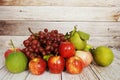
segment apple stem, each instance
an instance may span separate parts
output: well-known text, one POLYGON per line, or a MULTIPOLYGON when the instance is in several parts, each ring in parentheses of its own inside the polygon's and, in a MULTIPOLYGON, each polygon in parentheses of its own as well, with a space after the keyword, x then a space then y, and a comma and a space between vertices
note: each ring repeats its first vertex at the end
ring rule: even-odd
POLYGON ((58 56, 58 53, 56 53, 55 56, 58 56))
POLYGON ((10 40, 11 45, 13 48, 16 53, 16 50, 14 44, 12 40, 10 40))

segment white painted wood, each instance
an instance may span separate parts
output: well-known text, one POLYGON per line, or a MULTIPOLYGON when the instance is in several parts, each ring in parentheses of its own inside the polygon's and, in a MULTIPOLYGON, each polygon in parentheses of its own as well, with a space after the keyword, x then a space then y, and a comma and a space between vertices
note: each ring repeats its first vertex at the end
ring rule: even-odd
POLYGON ((27 36, 0 36, 1 40, 0 38, 0 49, 5 50, 3 51, 2 52, 1 56, 3 53, 3 52, 10 48, 12 46, 9 45, 10 41, 11 40, 12 40, 15 46, 21 48, 25 47, 23 45, 23 41, 29 37, 27 36))
POLYGON ((82 72, 79 74, 75 74, 75 75, 67 73, 68 72, 63 72, 62 75, 62 80, 100 80, 98 78, 93 72, 89 66, 85 68, 84 68, 82 72))
POLYGON ((0 71, 0 80, 40 80, 38 79, 45 80, 61 80, 61 74, 53 74, 47 71, 40 75, 32 75, 28 70, 21 73, 15 74, 11 73, 8 71, 7 71, 6 67, 3 67, 0 71))
MULTIPOLYGON (((114 80, 112 79, 119 80, 120 78, 120 76, 118 74, 120 73, 119 68, 120 66, 116 64, 115 66, 114 61, 112 65, 111 63, 111 65, 107 67, 103 67, 97 66, 95 64, 94 69, 94 70, 96 74, 101 76, 103 79, 104 80, 114 80)), ((101 80, 101 79, 100 78, 100 80, 101 80)))
POLYGON ((61 74, 53 74, 48 71, 45 72, 41 75, 33 75, 30 73, 26 79, 27 80, 61 80, 61 74))
POLYGON ((5 67, 1 69, 0 72, 0 80, 26 80, 26 78, 29 72, 27 71, 22 72, 20 73, 14 74, 9 72, 6 68, 7 67, 5 67))
POLYGON ((32 5, 47 6, 113 6, 111 7, 116 6, 120 6, 120 0, 86 0, 88 1, 82 0, 1 0, 0 3, 0 5, 32 5))
POLYGON ((0 20, 32 20, 49 21, 119 21, 120 19, 119 20, 120 14, 120 7, 71 7, 49 6, 0 6, 0 20))
MULTIPOLYGON (((4 68, 0 69, 0 80, 1 80, 5 77, 7 77, 5 76, 9 73, 6 68, 7 67, 2 67, 4 68)), ((3 66, 4 66, 4 65, 3 64, 3 66)))
POLYGON ((115 38, 120 37, 119 33, 120 31, 120 23, 118 22, 49 22, 33 21, 27 21, 21 20, 23 21, 18 21, 14 20, 16 21, 0 21, 0 35, 11 35, 15 36, 17 35, 21 36, 30 35, 30 31, 29 33, 28 28, 29 27, 31 28, 33 32, 37 32, 42 30, 42 31, 46 28, 48 28, 49 31, 53 29, 57 29, 60 32, 66 34, 66 32, 71 32, 69 31, 73 30, 74 26, 78 25, 77 26, 78 30, 80 30, 88 33, 93 37, 117 37, 115 38))
POLYGON ((4 67, 5 63, 3 62, 5 61, 4 56, 4 51, 6 50, 2 49, 0 51, 0 70, 4 67))

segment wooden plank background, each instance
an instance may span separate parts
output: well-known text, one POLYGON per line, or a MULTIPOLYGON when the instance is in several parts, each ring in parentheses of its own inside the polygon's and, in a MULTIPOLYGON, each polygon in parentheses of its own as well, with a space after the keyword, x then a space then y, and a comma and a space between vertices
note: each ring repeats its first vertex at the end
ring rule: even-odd
POLYGON ((119 36, 120 30, 120 0, 69 0, 0 0, 0 52, 0 75, 0 79, 5 80, 10 80, 8 79, 15 80, 22 80, 20 79, 27 80, 40 80, 38 79, 45 80, 95 80, 120 80, 119 74, 120 74, 119 66, 120 62, 119 58, 120 58, 119 54, 120 48, 120 34, 119 36), (83 72, 81 74, 75 75, 71 75, 65 72, 64 72, 60 74, 52 74, 46 71, 43 75, 39 76, 32 75, 29 71, 24 71, 23 73, 17 74, 12 74, 7 71, 4 65, 4 58, 3 54, 5 50, 9 48, 8 44, 10 39, 12 39, 17 48, 18 47, 23 48, 23 40, 27 39, 27 38, 30 34, 28 30, 27 30, 29 26, 31 28, 33 32, 37 32, 41 30, 44 30, 44 28, 48 28, 50 30, 54 29, 58 29, 59 31, 60 32, 65 34, 67 32, 71 31, 76 24, 79 30, 84 31, 90 34, 91 35, 90 40, 87 42, 95 47, 102 45, 108 46, 108 47, 112 48, 115 55, 115 58, 111 66, 104 68, 96 65, 92 63, 89 67, 85 68, 83 72))
POLYGON ((49 21, 75 21, 73 22, 78 21, 120 21, 120 7, 70 7, 54 6, 0 6, 0 15, 1 13, 0 18, 2 20, 32 20, 49 21))
POLYGON ((99 6, 107 7, 105 6, 115 7, 116 5, 116 7, 120 6, 120 0, 86 0, 88 1, 82 0, 0 0, 0 5, 5 5, 3 6, 8 5, 13 5, 11 6, 18 5, 16 6, 20 5, 19 6, 23 5, 28 6, 28 5, 37 6, 35 5, 40 6, 80 6, 78 7, 85 6, 90 6, 88 7, 93 6, 97 7, 96 6, 98 7, 99 6))

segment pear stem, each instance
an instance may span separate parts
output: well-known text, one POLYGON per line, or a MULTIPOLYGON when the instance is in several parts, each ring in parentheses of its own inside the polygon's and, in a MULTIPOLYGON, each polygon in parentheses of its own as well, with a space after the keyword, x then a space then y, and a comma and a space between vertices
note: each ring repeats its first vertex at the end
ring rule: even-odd
POLYGON ((14 44, 12 40, 10 40, 11 45, 13 48, 16 53, 16 50, 14 44))
POLYGON ((74 26, 74 31, 77 31, 77 25, 74 26))
POLYGON ((77 28, 77 25, 75 25, 73 30, 70 32, 70 36, 72 36, 77 30, 76 26, 77 28))

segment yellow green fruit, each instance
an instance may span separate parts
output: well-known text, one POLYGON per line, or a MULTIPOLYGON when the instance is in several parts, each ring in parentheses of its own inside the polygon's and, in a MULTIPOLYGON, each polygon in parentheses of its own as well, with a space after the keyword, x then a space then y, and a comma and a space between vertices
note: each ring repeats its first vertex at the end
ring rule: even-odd
POLYGON ((9 55, 8 56, 5 61, 6 69, 7 67, 8 71, 12 72, 13 73, 19 73, 24 71, 27 67, 28 60, 24 53, 20 52, 14 52, 9 55))
POLYGON ((70 37, 70 42, 74 44, 75 48, 78 50, 83 50, 86 46, 86 41, 85 41, 80 38, 78 33, 77 32, 73 32, 75 33, 70 37))
POLYGON ((91 50, 93 47, 93 46, 89 44, 88 43, 84 49, 84 51, 92 52, 91 51, 91 50))
POLYGON ((93 57, 95 62, 99 65, 105 67, 105 66, 109 66, 112 62, 114 58, 114 55, 111 49, 105 46, 100 46, 96 48, 93 53, 93 57))

